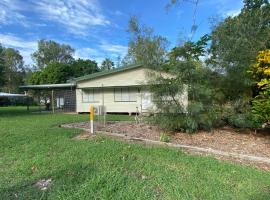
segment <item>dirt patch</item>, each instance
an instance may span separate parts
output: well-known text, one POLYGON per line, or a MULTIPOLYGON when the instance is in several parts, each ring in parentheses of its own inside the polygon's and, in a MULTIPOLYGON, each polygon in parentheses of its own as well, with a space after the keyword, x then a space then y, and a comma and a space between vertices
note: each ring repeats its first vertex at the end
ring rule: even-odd
POLYGON ((36 187, 43 191, 48 189, 52 183, 52 179, 51 178, 49 179, 42 179, 40 180, 36 183, 35 184, 36 187))
POLYGON ((196 134, 191 135, 183 133, 177 133, 173 134, 172 139, 172 143, 179 143, 183 144, 196 146, 215 149, 223 151, 245 154, 263 157, 270 157, 270 134, 268 135, 257 134, 255 135, 248 131, 244 132, 238 132, 230 128, 225 128, 221 129, 217 129, 210 132, 204 132, 202 131, 196 134))
MULTIPOLYGON (((255 134, 249 131, 242 131, 240 132, 230 128, 224 128, 222 129, 216 129, 210 132, 201 131, 195 134, 177 133, 170 134, 170 143, 175 144, 188 145, 227 152, 247 155, 268 158, 270 157, 270 132, 261 133, 255 134)), ((134 122, 121 122, 107 122, 105 127, 101 124, 96 123, 95 130, 100 131, 111 133, 116 133, 130 137, 146 139, 150 140, 159 141, 161 133, 165 131, 156 126, 152 126, 147 124, 137 124, 134 122)), ((270 165, 268 164, 243 160, 229 157, 221 156, 214 156, 219 159, 232 161, 235 162, 239 162, 242 164, 251 165, 255 165, 261 169, 270 170, 270 165)), ((84 122, 80 123, 69 124, 68 126, 75 128, 89 129, 89 122, 84 122)), ((85 136, 79 136, 83 138, 85 136)), ((205 153, 199 153, 202 154, 207 154, 205 153)), ((85 134, 89 136, 89 134, 85 134)))
POLYGON ((90 139, 95 137, 97 135, 89 134, 91 133, 84 131, 86 132, 83 132, 73 138, 75 140, 85 140, 90 139))

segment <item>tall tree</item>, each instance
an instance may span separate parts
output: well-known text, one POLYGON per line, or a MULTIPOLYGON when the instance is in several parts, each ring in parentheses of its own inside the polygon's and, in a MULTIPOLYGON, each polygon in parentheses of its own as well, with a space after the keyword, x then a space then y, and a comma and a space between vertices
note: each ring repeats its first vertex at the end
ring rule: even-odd
POLYGON ((73 61, 71 64, 71 69, 73 72, 73 77, 77 77, 85 75, 94 73, 99 71, 99 70, 98 66, 96 62, 88 59, 87 60, 80 59, 73 61))
POLYGON ((126 57, 124 60, 129 63, 140 63, 153 68, 159 67, 165 60, 166 58, 166 51, 168 43, 168 41, 163 37, 158 35, 154 35, 153 33, 153 29, 149 28, 144 25, 140 25, 137 18, 136 17, 132 17, 130 18, 128 31, 131 35, 129 40, 128 49, 128 53, 126 57))
POLYGON ((32 57, 38 69, 42 69, 46 67, 48 64, 53 63, 62 63, 67 64, 71 63, 74 59, 73 56, 74 50, 71 46, 64 44, 60 44, 54 41, 50 40, 43 40, 45 39, 38 41, 38 47, 37 51, 32 54, 32 57))
POLYGON ((226 89, 226 96, 230 99, 236 99, 245 96, 251 96, 251 83, 250 78, 247 72, 252 63, 255 62, 257 53, 260 50, 266 49, 270 47, 270 7, 268 1, 262 0, 244 0, 245 4, 239 15, 235 17, 228 17, 215 28, 212 33, 212 42, 210 50, 212 57, 211 62, 217 69, 222 71, 227 76, 224 80, 224 86, 226 89))
POLYGON ((4 84, 4 49, 0 43, 0 92, 4 84))
POLYGON ((114 63, 111 59, 107 58, 106 57, 104 61, 102 61, 101 66, 101 70, 109 70, 113 69, 114 65, 114 63))
POLYGON ((18 90, 18 86, 23 82, 24 66, 23 58, 20 54, 19 51, 12 48, 5 48, 3 53, 4 63, 4 79, 5 83, 4 90, 8 92, 15 92, 18 90))

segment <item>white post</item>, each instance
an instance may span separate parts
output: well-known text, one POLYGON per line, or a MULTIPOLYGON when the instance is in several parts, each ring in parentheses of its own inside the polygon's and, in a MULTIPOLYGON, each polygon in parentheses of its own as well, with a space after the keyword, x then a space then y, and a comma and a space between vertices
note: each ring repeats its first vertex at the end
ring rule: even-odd
POLYGON ((94 127, 93 121, 92 119, 91 122, 91 134, 95 133, 94 132, 94 128, 93 125, 94 127))
POLYGON ((90 106, 90 131, 92 135, 94 132, 94 125, 93 121, 94 115, 94 107, 92 106, 90 106))
POLYGON ((55 113, 54 104, 54 90, 52 90, 51 101, 52 108, 52 112, 55 113))

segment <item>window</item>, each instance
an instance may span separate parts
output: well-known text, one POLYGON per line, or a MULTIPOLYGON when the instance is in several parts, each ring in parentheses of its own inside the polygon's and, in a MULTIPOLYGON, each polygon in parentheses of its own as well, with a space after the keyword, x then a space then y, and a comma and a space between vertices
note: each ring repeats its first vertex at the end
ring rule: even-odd
POLYGON ((97 98, 98 92, 98 91, 94 89, 84 89, 86 90, 82 90, 82 101, 85 102, 97 102, 98 100, 98 96, 97 98))
POLYGON ((135 102, 137 101, 137 97, 138 89, 136 88, 129 88, 125 87, 127 88, 115 88, 114 93, 114 101, 117 102, 135 102))

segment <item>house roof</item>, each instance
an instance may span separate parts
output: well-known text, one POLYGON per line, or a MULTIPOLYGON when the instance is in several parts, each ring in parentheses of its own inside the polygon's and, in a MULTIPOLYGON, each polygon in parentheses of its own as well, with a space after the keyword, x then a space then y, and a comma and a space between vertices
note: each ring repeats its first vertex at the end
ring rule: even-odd
POLYGON ((25 89, 51 89, 64 88, 68 88, 73 87, 77 84, 71 83, 65 83, 63 84, 49 84, 33 85, 27 85, 21 86, 18 88, 25 89))
POLYGON ((117 68, 111 70, 107 70, 100 72, 95 73, 87 75, 73 79, 74 80, 71 80, 76 82, 85 80, 92 79, 103 76, 110 75, 112 74, 121 72, 129 70, 138 68, 144 66, 141 64, 137 64, 135 65, 130 65, 125 67, 117 68))

